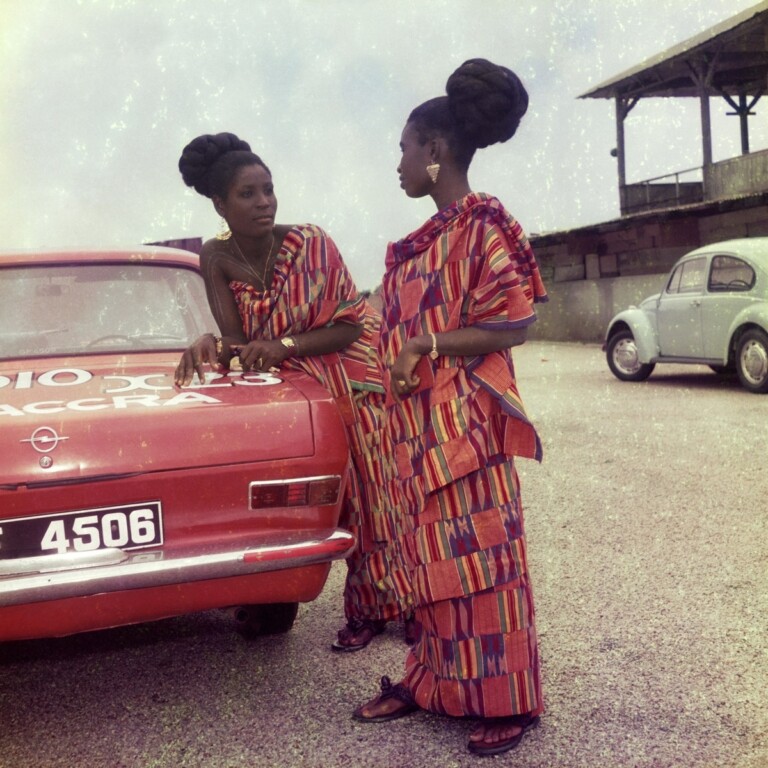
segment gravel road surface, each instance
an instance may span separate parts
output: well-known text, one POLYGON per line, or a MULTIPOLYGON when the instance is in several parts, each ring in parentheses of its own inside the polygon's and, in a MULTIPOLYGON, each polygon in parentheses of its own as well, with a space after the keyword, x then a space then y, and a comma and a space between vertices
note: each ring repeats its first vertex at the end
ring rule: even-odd
POLYGON ((768 763, 768 397, 747 394, 735 379, 717 377, 705 367, 661 366, 645 384, 624 384, 611 377, 598 346, 531 342, 515 354, 521 391, 545 445, 544 463, 519 462, 542 654, 546 715, 515 751, 496 758, 474 758, 465 749, 472 722, 419 714, 386 725, 361 724, 350 719, 351 710, 374 694, 381 674, 399 678, 405 651, 400 627, 393 626, 360 654, 332 654, 328 647, 342 621, 343 564, 335 564, 323 596, 302 608, 292 633, 248 642, 233 632, 230 616, 218 611, 69 638, 0 645, 0 767, 5 768, 269 768, 448 768, 484 765, 554 768, 764 768, 768 763))

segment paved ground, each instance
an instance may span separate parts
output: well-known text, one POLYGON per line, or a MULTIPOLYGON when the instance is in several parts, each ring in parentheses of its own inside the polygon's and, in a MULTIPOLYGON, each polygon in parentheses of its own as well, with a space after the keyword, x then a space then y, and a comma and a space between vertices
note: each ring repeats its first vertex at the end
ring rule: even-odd
POLYGON ((395 626, 361 654, 335 655, 326 650, 341 620, 342 565, 335 566, 328 587, 317 602, 303 607, 293 633, 248 644, 232 633, 228 617, 222 611, 60 640, 0 646, 0 764, 1 768, 234 767, 457 768, 481 764, 559 768, 762 768, 768 764, 768 492, 768 398, 747 394, 734 379, 720 379, 705 368, 660 367, 646 384, 620 384, 608 373, 599 347, 531 342, 516 355, 522 392, 545 443, 545 463, 520 462, 532 570, 537 600, 547 714, 513 754, 484 760, 470 757, 464 746, 472 724, 421 714, 387 725, 359 724, 348 718, 352 708, 374 693, 379 675, 399 676, 405 647, 395 626))

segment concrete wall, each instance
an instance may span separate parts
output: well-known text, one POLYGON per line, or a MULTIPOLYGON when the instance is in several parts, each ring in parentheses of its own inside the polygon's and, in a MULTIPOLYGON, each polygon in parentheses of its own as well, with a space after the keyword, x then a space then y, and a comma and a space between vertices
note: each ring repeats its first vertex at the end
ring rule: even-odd
POLYGON ((547 283, 549 302, 536 305, 537 321, 529 328, 529 338, 543 340, 602 342, 609 321, 617 311, 624 309, 661 290, 666 280, 667 272, 658 274, 553 283, 547 283))
POLYGON ((768 236, 768 191, 750 198, 716 201, 692 207, 645 213, 574 230, 533 236, 531 240, 550 299, 548 303, 537 307, 538 322, 530 329, 531 337, 542 340, 598 342, 602 340, 610 318, 619 311, 661 290, 671 267, 678 258, 694 248, 710 243, 734 238, 768 236))
POLYGON ((631 184, 624 187, 624 201, 622 205, 622 215, 665 207, 695 203, 703 200, 703 185, 701 181, 695 182, 665 183, 658 182, 650 183, 631 184))
POLYGON ((705 169, 705 186, 707 199, 718 199, 764 191, 768 174, 768 150, 762 150, 715 163, 710 167, 705 169))
POLYGON ((699 227, 701 243, 706 244, 736 238, 764 236, 768 235, 768 209, 766 205, 739 211, 725 211, 701 219, 699 227))

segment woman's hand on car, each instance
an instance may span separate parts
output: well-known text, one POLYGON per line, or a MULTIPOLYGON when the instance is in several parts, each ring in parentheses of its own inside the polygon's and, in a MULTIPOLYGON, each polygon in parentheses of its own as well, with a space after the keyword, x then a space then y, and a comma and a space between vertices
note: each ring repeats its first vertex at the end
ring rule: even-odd
POLYGON ((277 339, 266 340, 265 339, 254 340, 243 346, 234 350, 234 354, 238 354, 243 371, 268 371, 279 368, 282 362, 292 355, 292 351, 277 339))
POLYGON ((207 364, 216 371, 220 371, 224 367, 218 358, 216 340, 211 333, 200 337, 184 351, 175 372, 174 382, 178 386, 188 386, 196 373, 201 384, 205 382, 204 366, 207 364))

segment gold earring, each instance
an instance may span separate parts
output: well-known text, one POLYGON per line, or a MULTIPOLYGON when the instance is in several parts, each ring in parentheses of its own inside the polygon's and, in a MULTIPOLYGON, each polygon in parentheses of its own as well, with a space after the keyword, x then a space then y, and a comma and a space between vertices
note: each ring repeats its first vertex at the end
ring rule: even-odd
POLYGON ((432 182, 436 183, 440 169, 440 163, 435 162, 426 166, 426 170, 432 182))
POLYGON ((225 219, 222 217, 220 221, 219 230, 215 236, 219 240, 227 240, 231 238, 232 234, 225 219))

